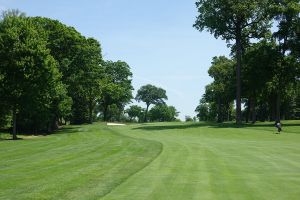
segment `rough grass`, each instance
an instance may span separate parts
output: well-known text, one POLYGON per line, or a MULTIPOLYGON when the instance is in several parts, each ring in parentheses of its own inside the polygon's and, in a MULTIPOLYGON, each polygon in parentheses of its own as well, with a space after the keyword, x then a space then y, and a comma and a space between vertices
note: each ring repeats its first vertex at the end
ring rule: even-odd
POLYGON ((69 127, 58 134, 45 137, 32 138, 16 141, 0 141, 0 199, 137 199, 168 199, 172 200, 195 199, 299 199, 300 193, 300 121, 283 122, 283 134, 275 134, 276 130, 272 123, 261 123, 254 125, 244 125, 238 129, 234 124, 194 123, 162 123, 143 125, 134 125, 118 127, 108 127, 103 124, 97 124, 79 127, 69 127))

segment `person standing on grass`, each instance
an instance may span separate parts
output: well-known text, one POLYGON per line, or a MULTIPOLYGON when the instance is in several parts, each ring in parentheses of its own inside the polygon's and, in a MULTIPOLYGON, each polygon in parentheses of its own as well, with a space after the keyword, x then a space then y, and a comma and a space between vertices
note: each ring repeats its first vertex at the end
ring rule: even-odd
POLYGON ((280 122, 278 120, 277 122, 276 120, 275 125, 278 130, 278 133, 279 135, 282 130, 282 126, 280 122))

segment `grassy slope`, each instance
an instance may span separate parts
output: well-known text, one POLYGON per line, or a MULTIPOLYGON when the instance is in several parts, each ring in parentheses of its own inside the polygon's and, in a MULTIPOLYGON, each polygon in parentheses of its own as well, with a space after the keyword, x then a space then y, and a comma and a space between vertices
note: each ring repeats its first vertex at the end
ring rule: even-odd
POLYGON ((300 199, 300 125, 285 124, 283 134, 274 134, 276 129, 269 124, 260 124, 256 126, 248 126, 238 129, 226 124, 219 128, 218 126, 201 124, 174 125, 166 124, 133 128, 134 130, 127 129, 116 127, 119 131, 132 137, 145 138, 161 142, 163 146, 163 151, 158 158, 143 170, 133 176, 104 198, 105 200, 114 199, 168 199, 172 200, 195 199, 300 199))
POLYGON ((180 199, 297 199, 300 195, 300 128, 299 121, 284 125, 284 134, 274 134, 276 129, 268 124, 260 124, 256 126, 247 126, 238 129, 230 124, 225 124, 221 127, 207 124, 152 124, 144 126, 135 125, 123 127, 108 127, 98 124, 91 126, 73 127, 64 134, 56 134, 51 136, 18 141, 0 141, 0 199, 98 199, 104 196, 104 200, 117 199, 180 199))
POLYGON ((103 125, 96 124, 91 126, 75 127, 70 127, 61 132, 65 134, 55 134, 47 137, 29 138, 23 140, 13 141, 0 141, 0 199, 10 200, 27 199, 36 199, 40 200, 45 199, 96 199, 108 193, 130 176, 140 170, 152 161, 161 151, 161 144, 157 142, 152 142, 120 135, 112 131, 103 125))

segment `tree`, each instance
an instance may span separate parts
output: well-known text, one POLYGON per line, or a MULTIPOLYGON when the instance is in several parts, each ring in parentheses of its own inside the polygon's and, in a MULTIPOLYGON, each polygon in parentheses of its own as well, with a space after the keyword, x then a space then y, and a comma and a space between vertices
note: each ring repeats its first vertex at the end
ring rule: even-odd
POLYGON ((131 101, 132 97, 132 92, 133 88, 131 84, 132 78, 131 80, 132 74, 129 66, 126 62, 120 61, 115 62, 109 61, 103 63, 104 71, 104 77, 102 81, 101 92, 102 92, 100 100, 98 101, 98 105, 103 114, 104 122, 109 120, 108 116, 109 112, 109 106, 114 104, 118 108, 120 112, 124 110, 125 105, 131 101))
POLYGON ((26 17, 26 14, 17 9, 10 9, 3 11, 1 14, 0 20, 1 18, 2 20, 8 17, 26 17))
POLYGON ((300 55, 300 28, 299 30, 300 24, 300 20, 299 16, 300 8, 299 0, 276 0, 275 2, 274 0, 273 14, 275 19, 278 23, 277 28, 279 29, 272 35, 278 40, 280 47, 280 49, 283 53, 290 49, 292 55, 298 57, 299 59, 300 55))
POLYGON ((193 122, 194 121, 192 117, 190 116, 185 116, 185 122, 193 122))
POLYGON ((196 107, 195 112, 198 113, 197 116, 200 122, 201 121, 208 121, 209 119, 209 107, 208 103, 201 101, 200 100, 200 104, 196 107))
POLYGON ((136 99, 138 102, 142 101, 146 103, 146 109, 144 118, 144 122, 147 122, 147 116, 150 104, 161 104, 165 102, 163 101, 168 99, 166 93, 167 92, 163 89, 150 84, 147 85, 143 86, 137 91, 136 99))
POLYGON ((13 139, 17 139, 17 120, 20 128, 36 131, 49 128, 53 121, 53 114, 51 111, 55 103, 61 103, 59 96, 63 96, 62 92, 66 87, 61 81, 61 75, 57 67, 57 63, 50 53, 46 46, 47 44, 46 35, 44 31, 35 27, 31 20, 25 17, 7 16, 0 23, 0 77, 0 85, 2 86, 0 90, 1 104, 5 104, 7 108, 11 110, 13 122, 13 139))
POLYGON ((244 47, 248 43, 250 38, 260 38, 264 36, 269 28, 270 18, 269 11, 268 13, 269 0, 245 0, 241 1, 237 0, 198 0, 196 4, 199 14, 194 25, 193 26, 200 31, 206 29, 217 38, 222 37, 226 42, 235 41, 234 49, 237 61, 236 74, 236 121, 239 125, 241 122, 241 79, 242 57, 244 47))
POLYGON ((198 113, 197 116, 201 121, 216 120, 220 123, 226 120, 230 121, 232 117, 232 106, 234 98, 234 94, 235 80, 236 79, 234 71, 235 61, 224 56, 217 57, 213 57, 212 61, 211 66, 208 71, 209 75, 214 79, 212 83, 207 85, 205 88, 205 93, 201 99, 200 102, 195 111, 198 113))
POLYGON ((295 90, 295 94, 294 99, 295 105, 293 113, 294 115, 294 119, 298 119, 299 121, 300 117, 300 80, 298 80, 296 86, 295 90))
POLYGON ((278 49, 281 54, 281 58, 278 64, 277 69, 277 73, 275 74, 275 78, 273 82, 275 87, 276 93, 276 121, 280 121, 281 117, 280 109, 282 100, 281 99, 288 85, 287 83, 295 82, 300 75, 300 67, 299 60, 300 56, 299 52, 300 36, 300 20, 299 16, 300 8, 299 0, 282 0, 274 2, 275 8, 273 13, 278 23, 278 30, 272 35, 277 39, 278 43, 278 49))
POLYGON ((208 72, 210 76, 214 79, 214 82, 207 87, 206 90, 206 99, 211 102, 215 102, 216 103, 218 112, 217 113, 217 121, 219 122, 223 122, 225 118, 225 114, 229 112, 230 105, 234 98, 234 81, 236 78, 234 74, 234 67, 235 63, 233 60, 229 59, 224 56, 219 56, 221 57, 214 57, 212 62, 212 66, 209 68, 208 72))
POLYGON ((150 109, 149 113, 149 117, 151 121, 155 121, 164 122, 169 121, 167 122, 175 121, 179 113, 174 106, 169 106, 165 104, 158 104, 156 105, 150 109))
POLYGON ((280 55, 277 50, 275 42, 268 42, 266 39, 260 42, 252 45, 246 49, 244 57, 243 79, 243 83, 244 87, 243 86, 244 97, 247 98, 247 106, 248 114, 245 118, 251 118, 252 123, 256 123, 256 105, 259 97, 261 96, 262 92, 269 93, 266 89, 271 81, 273 77, 276 72, 277 65, 280 55))
POLYGON ((128 115, 130 117, 130 121, 131 121, 137 118, 139 122, 140 120, 141 122, 142 113, 143 115, 144 109, 142 107, 135 105, 130 106, 128 109, 125 110, 125 111, 128 115))
MULTIPOLYGON (((88 122, 92 123, 94 118, 93 114, 95 109, 96 103, 101 97, 101 82, 104 76, 104 70, 101 64, 102 60, 101 53, 101 49, 100 45, 98 41, 92 38, 87 38, 82 44, 80 51, 80 56, 77 57, 77 62, 81 63, 81 69, 78 70, 76 74, 73 75, 70 82, 71 82, 70 88, 72 88, 72 92, 70 93, 74 99, 81 99, 81 103, 80 107, 84 109, 83 112, 79 112, 78 115, 82 114, 86 109, 88 112, 88 122)), ((73 107, 75 111, 78 107, 73 107)), ((83 121, 87 121, 84 118, 83 121)))
POLYGON ((87 122, 92 123, 94 116, 96 103, 99 99, 101 94, 101 81, 103 77, 103 68, 101 65, 102 62, 101 47, 98 41, 92 38, 86 38, 76 31, 73 27, 69 27, 56 20, 40 17, 34 17, 30 20, 38 27, 44 29, 47 34, 47 48, 50 49, 51 54, 57 62, 62 76, 63 83, 67 85, 67 95, 72 98, 72 114, 70 117, 71 123, 76 124, 86 123, 87 122))

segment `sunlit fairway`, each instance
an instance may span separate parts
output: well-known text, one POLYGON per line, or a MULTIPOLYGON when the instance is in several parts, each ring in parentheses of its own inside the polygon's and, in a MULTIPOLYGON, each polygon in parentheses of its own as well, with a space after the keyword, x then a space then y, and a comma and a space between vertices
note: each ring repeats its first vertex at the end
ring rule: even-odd
POLYGON ((180 200, 191 199, 299 199, 300 195, 300 122, 294 121, 283 122, 283 134, 277 134, 271 123, 262 123, 255 125, 246 125, 241 128, 237 128, 232 124, 180 123, 162 123, 142 125, 110 126, 100 123, 82 126, 69 126, 57 133, 49 136, 29 137, 17 141, 5 140, 0 140, 0 199, 10 200, 23 199, 127 199, 180 200))

